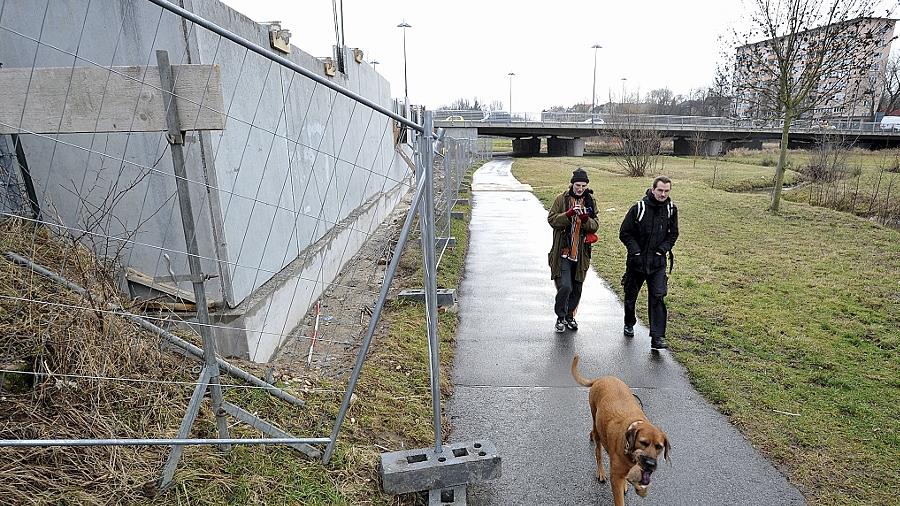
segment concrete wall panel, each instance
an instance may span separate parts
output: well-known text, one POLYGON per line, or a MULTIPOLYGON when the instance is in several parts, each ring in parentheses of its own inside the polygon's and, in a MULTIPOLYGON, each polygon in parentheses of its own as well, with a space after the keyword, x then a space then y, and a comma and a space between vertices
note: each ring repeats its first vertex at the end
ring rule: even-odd
MULTIPOLYGON (((103 255, 119 254, 125 263, 154 276, 165 274, 168 270, 162 255, 168 253, 175 273, 188 272, 184 241, 180 228, 174 229, 169 223, 180 223, 172 168, 163 136, 158 133, 111 134, 22 135, 22 142, 41 203, 48 217, 61 216, 63 225, 78 230, 87 230, 86 242, 103 255), (103 236, 132 239, 132 243, 104 240, 103 236)), ((6 67, 52 67, 134 65, 156 65, 155 49, 168 49, 171 64, 187 63, 181 19, 141 0, 48 1, 5 0, 0 20, 0 59, 6 67)), ((197 230, 204 267, 208 272, 217 272, 209 226, 197 230)), ((198 143, 187 143, 185 147, 189 178, 199 182, 204 181, 198 143)), ((206 190, 196 183, 191 189, 195 202, 195 220, 199 223, 209 223, 209 210, 198 203, 205 202, 206 190)), ((212 294, 220 292, 217 279, 207 284, 212 294)), ((146 82, 148 87, 159 88, 160 82, 146 82)))
MULTIPOLYGON (((395 155, 391 120, 362 105, 143 0, 4 0, 0 34, 0 61, 11 67, 92 65, 156 65, 155 49, 167 49, 172 64, 195 63, 220 65, 226 118, 225 130, 191 135, 185 149, 204 271, 224 275, 206 284, 210 297, 256 315, 258 324, 262 309, 249 303, 273 298, 251 297, 255 290, 284 293, 271 287, 285 267, 314 257, 311 250, 328 252, 305 277, 326 278, 340 270, 340 264, 355 254, 368 232, 388 214, 408 185, 409 168, 395 155), (215 184, 207 191, 206 180, 215 184)), ((45 136, 25 135, 23 139, 41 199, 56 209, 70 228, 90 221, 92 208, 101 207, 109 195, 131 188, 111 209, 115 219, 102 220, 100 234, 122 236, 137 230, 136 243, 122 251, 127 264, 152 276, 164 276, 169 269, 161 254, 169 253, 175 273, 188 273, 181 228, 172 167, 164 136, 159 133, 60 135, 59 142, 45 136)), ((268 48, 268 29, 215 0, 183 0, 186 8, 252 42, 268 48)), ((328 79, 390 108, 390 85, 367 64, 357 64, 347 50, 345 72, 328 79)), ((304 300, 290 301, 289 319, 265 320, 266 328, 283 327, 300 316, 322 288, 320 283, 311 285, 304 300)), ((324 77, 324 68, 320 60, 294 47, 286 58, 324 77)), ((277 338, 261 346, 270 351, 279 345, 277 338)))

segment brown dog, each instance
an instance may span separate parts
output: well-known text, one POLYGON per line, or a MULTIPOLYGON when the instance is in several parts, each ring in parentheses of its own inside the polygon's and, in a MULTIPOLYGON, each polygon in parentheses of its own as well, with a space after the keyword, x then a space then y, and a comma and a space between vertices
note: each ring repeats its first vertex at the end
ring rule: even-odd
POLYGON ((571 372, 577 383, 590 388, 589 401, 593 421, 590 436, 595 444, 598 481, 605 482, 606 478, 602 461, 602 449, 606 449, 610 463, 611 488, 615 506, 623 506, 625 493, 629 483, 633 485, 637 494, 644 498, 647 494, 651 475, 657 466, 657 460, 662 452, 667 462, 670 445, 666 434, 648 421, 628 386, 621 380, 613 376, 606 376, 591 380, 585 378, 577 371, 580 356, 576 355, 572 361, 571 372))

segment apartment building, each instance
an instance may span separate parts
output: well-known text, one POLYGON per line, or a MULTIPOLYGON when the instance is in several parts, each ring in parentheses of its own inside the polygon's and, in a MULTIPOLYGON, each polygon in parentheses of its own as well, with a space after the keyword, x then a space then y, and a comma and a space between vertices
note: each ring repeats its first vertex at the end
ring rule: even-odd
MULTIPOLYGON (((796 33, 793 43, 796 49, 792 74, 794 82, 805 82, 818 57, 822 57, 822 64, 801 117, 822 120, 848 119, 853 120, 872 120, 879 102, 891 43, 894 38, 895 19, 864 17, 796 33), (833 37, 833 44, 823 44, 825 37, 833 37)), ((744 45, 736 48, 734 81, 735 97, 735 115, 739 117, 762 118, 778 116, 772 105, 778 83, 775 48, 788 46, 787 36, 744 45)))

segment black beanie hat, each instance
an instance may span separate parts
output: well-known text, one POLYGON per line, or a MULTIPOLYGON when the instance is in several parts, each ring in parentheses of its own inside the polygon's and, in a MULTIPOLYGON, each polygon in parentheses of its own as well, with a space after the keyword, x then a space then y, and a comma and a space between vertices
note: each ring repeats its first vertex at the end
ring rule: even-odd
POLYGON ((580 182, 589 183, 589 179, 587 174, 585 170, 581 168, 577 168, 573 173, 570 183, 580 182))

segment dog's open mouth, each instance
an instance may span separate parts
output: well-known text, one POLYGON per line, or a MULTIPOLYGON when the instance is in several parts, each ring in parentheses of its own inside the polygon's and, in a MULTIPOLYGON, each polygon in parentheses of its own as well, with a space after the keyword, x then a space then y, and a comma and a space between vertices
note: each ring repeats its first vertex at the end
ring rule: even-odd
POLYGON ((646 470, 639 465, 634 465, 629 472, 626 479, 634 486, 636 492, 642 497, 646 495, 651 482, 652 471, 646 470))

